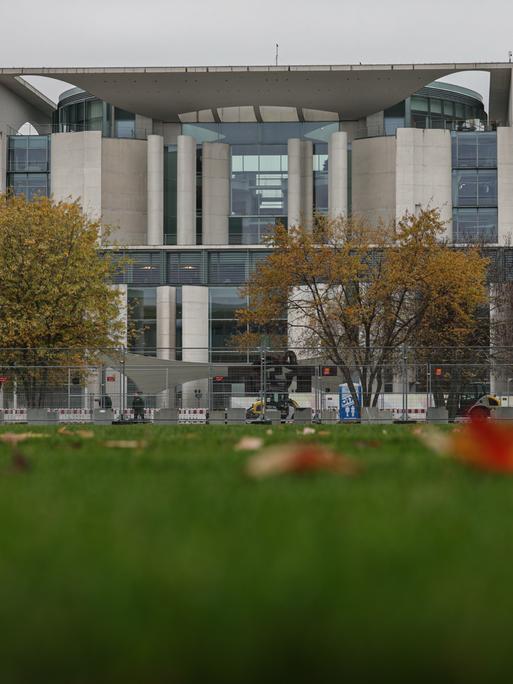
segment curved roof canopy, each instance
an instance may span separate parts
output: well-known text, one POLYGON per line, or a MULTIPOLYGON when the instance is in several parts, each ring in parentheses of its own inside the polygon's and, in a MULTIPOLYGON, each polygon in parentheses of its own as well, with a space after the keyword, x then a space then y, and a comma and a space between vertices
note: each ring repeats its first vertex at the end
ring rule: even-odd
POLYGON ((159 120, 178 122, 180 113, 207 109, 248 105, 263 105, 305 108, 335 112, 344 120, 356 120, 392 106, 437 79, 461 71, 488 71, 492 74, 490 106, 491 119, 506 123, 509 113, 509 108, 512 65, 507 63, 447 63, 437 64, 294 66, 161 67, 91 68, 40 68, 0 69, 0 82, 26 75, 40 75, 63 80, 121 108, 159 120))

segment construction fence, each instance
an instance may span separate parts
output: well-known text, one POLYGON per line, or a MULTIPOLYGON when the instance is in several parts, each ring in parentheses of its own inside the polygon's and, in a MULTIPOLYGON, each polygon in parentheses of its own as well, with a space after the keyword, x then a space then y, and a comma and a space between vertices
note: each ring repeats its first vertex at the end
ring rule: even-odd
POLYGON ((431 420, 438 422, 466 420, 470 407, 484 397, 495 395, 497 404, 494 415, 507 419, 513 412, 513 348, 417 349, 404 348, 391 350, 348 350, 336 353, 315 349, 255 349, 251 350, 159 349, 137 354, 125 349, 89 350, 0 350, 0 422, 9 423, 125 422, 214 423, 257 421, 286 422, 415 422, 431 420))

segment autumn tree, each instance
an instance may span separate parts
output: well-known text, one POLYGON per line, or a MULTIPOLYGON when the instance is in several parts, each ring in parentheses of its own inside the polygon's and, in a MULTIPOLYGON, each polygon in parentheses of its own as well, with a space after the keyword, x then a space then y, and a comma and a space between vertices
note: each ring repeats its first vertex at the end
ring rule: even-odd
MULTIPOLYGON (((249 297, 249 307, 238 312, 238 321, 250 331, 257 331, 287 314, 288 320, 288 344, 306 349, 309 356, 321 355, 339 368, 356 402, 355 382, 361 383, 364 406, 376 406, 383 384, 383 369, 395 363, 398 349, 405 345, 413 345, 436 331, 436 341, 450 340, 452 345, 465 340, 476 323, 476 310, 485 300, 485 275, 487 263, 477 249, 455 250, 443 240, 444 226, 436 209, 421 211, 418 216, 407 215, 395 225, 372 226, 362 220, 350 219, 331 220, 319 216, 312 232, 301 226, 288 229, 280 225, 269 238, 270 254, 259 266, 243 289, 243 294, 249 297)), ((239 346, 254 347, 259 345, 259 332, 247 332, 237 336, 239 346)))
POLYGON ((85 370, 88 364, 97 362, 101 348, 117 347, 124 333, 124 325, 119 317, 119 295, 110 285, 114 265, 109 258, 101 255, 98 249, 99 222, 88 219, 78 203, 56 202, 43 196, 29 201, 22 197, 3 193, 0 198, 0 346, 2 357, 1 365, 16 368, 15 375, 24 392, 28 406, 42 406, 48 389, 52 369, 65 365, 85 370))

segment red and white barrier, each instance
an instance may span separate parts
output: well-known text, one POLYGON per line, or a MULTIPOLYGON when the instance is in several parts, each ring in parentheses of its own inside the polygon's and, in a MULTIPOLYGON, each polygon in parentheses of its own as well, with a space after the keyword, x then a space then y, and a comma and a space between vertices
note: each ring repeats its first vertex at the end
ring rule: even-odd
MULTIPOLYGON (((407 411, 408 416, 413 418, 417 420, 426 420, 427 409, 423 408, 408 408, 407 411)), ((399 408, 393 408, 392 410, 395 418, 399 418, 404 415, 403 409, 399 408)))
POLYGON ((90 422, 92 418, 91 412, 89 409, 75 408, 68 408, 64 409, 56 409, 58 416, 58 422, 75 423, 79 423, 90 422))
POLYGON ((207 424, 207 418, 208 410, 200 408, 192 409, 186 408, 188 409, 179 409, 178 419, 178 423, 183 424, 207 424))
POLYGON ((20 423, 27 422, 27 409, 0 409, 0 410, 3 415, 5 423, 20 423))

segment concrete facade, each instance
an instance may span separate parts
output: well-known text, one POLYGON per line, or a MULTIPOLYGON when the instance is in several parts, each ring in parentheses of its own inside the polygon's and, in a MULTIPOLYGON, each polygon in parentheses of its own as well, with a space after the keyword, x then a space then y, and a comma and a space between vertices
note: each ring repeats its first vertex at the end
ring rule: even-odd
POLYGON ((227 245, 229 238, 230 186, 230 146, 222 143, 204 143, 202 159, 202 209, 203 245, 227 245))
POLYGON ((423 208, 436 207, 440 208, 442 220, 447 224, 447 234, 451 236, 452 214, 452 171, 451 140, 450 131, 410 129, 397 129, 396 136, 360 139, 353 142, 352 208, 354 213, 376 224, 381 220, 385 223, 399 219, 407 212, 414 214, 423 208))
POLYGON ((398 129, 396 136, 396 206, 395 213, 397 220, 406 213, 415 214, 420 208, 437 207, 441 210, 441 218, 446 223, 448 237, 452 235, 452 160, 450 132, 441 130, 398 129))
POLYGON ((146 243, 147 229, 147 142, 140 140, 104 138, 102 142, 101 205, 103 223, 113 227, 112 239, 119 244, 128 245, 140 245, 146 243))
POLYGON ((102 136, 100 131, 89 131, 91 132, 64 133, 52 134, 51 139, 51 185, 53 197, 59 201, 71 201, 79 199, 83 209, 91 219, 99 220, 102 214, 102 136))
POLYGON ((196 245, 196 204, 197 200, 196 191, 196 140, 189 136, 180 135, 177 139, 177 245, 196 245))
POLYGON ((377 223, 381 220, 387 222, 395 219, 396 213, 395 197, 396 193, 396 143, 395 138, 389 137, 369 138, 353 141, 352 152, 352 210, 354 215, 363 217, 373 223, 377 223))
POLYGON ((147 144, 147 245, 162 245, 164 241, 164 140, 162 136, 158 135, 148 135, 147 144))
POLYGON ((498 240, 500 245, 512 244, 513 236, 513 127, 498 127, 497 132, 497 182, 498 204, 498 240))

